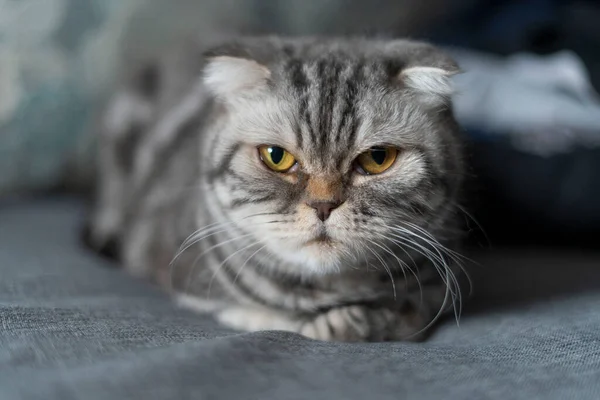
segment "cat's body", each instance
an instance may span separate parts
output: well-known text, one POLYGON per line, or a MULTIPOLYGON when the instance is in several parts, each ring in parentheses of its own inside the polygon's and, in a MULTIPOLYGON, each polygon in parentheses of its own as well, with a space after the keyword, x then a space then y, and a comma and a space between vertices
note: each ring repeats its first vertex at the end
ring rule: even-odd
POLYGON ((342 39, 296 39, 258 38, 232 42, 204 54, 195 47, 141 71, 113 100, 102 129, 99 190, 89 236, 96 248, 117 241, 125 268, 139 276, 149 277, 177 293, 184 304, 213 313, 222 323, 244 330, 283 329, 326 340, 393 340, 419 338, 431 322, 460 299, 452 248, 460 240, 455 206, 461 183, 462 169, 459 138, 449 102, 449 76, 458 70, 453 62, 431 46, 405 41, 377 41, 342 39), (276 153, 289 156, 293 166, 278 173, 264 158, 276 153), (362 161, 366 153, 367 163, 386 171, 370 173, 362 161), (382 154, 395 158, 388 164, 382 154))

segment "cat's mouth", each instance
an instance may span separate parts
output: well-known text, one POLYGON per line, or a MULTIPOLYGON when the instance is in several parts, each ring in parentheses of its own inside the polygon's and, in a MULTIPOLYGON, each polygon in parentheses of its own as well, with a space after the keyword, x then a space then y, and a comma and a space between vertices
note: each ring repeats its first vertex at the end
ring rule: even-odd
POLYGON ((333 244, 333 240, 326 231, 323 227, 319 232, 316 237, 305 242, 305 246, 314 245, 314 244, 321 245, 329 245, 333 244))
POLYGON ((310 271, 320 274, 325 273, 334 272, 338 270, 340 265, 342 247, 343 243, 335 236, 335 230, 328 230, 323 226, 318 226, 313 230, 312 234, 302 240, 295 254, 294 261, 310 271))

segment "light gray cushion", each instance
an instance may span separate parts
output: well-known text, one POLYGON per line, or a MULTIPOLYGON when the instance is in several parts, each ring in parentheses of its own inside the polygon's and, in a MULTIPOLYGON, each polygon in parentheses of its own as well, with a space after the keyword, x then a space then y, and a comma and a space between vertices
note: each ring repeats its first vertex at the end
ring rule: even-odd
POLYGON ((146 282, 135 280, 82 248, 77 238, 84 210, 77 200, 62 198, 0 203, 0 399, 93 399, 154 398, 177 399, 195 398, 218 399, 484 399, 600 399, 600 254, 496 250, 478 258, 482 265, 472 267, 476 298, 461 319, 460 327, 451 319, 446 320, 427 343, 344 344, 315 342, 290 333, 270 332, 240 334, 219 327, 211 320, 176 308, 164 294, 146 282))

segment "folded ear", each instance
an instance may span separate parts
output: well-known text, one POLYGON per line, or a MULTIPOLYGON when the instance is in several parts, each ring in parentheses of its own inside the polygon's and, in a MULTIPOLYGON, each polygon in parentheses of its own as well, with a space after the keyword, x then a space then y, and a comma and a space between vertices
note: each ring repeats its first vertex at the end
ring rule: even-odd
POLYGON ((449 105, 454 89, 451 77, 459 72, 458 69, 454 70, 450 70, 436 67, 418 66, 413 66, 402 70, 399 75, 399 79, 418 96, 420 100, 433 107, 449 105))
POLYGON ((216 56, 207 58, 207 63, 204 70, 204 82, 207 88, 217 97, 226 100, 230 100, 266 86, 266 84, 271 74, 270 70, 266 67, 253 60, 241 57, 227 56, 216 56))
POLYGON ((450 98, 453 93, 453 88, 451 76, 458 72, 435 67, 426 67, 416 66, 407 68, 401 71, 400 78, 406 86, 412 89, 420 95, 428 102, 436 104, 443 104, 449 102, 450 98))
POLYGON ((418 99, 432 106, 441 106, 448 105, 453 91, 452 76, 460 72, 459 68, 455 61, 441 49, 426 43, 402 40, 396 40, 387 45, 386 51, 402 66, 396 72, 398 80, 416 95, 418 99))

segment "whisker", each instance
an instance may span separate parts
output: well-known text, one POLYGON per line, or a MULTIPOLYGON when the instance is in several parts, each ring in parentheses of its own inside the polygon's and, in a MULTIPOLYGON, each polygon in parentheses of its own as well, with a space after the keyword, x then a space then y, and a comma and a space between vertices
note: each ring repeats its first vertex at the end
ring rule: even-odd
MULTIPOLYGON (((460 288, 457 281, 439 249, 435 247, 435 244, 417 235, 412 234, 413 232, 401 228, 393 230, 404 234, 392 233, 393 241, 405 251, 404 246, 422 255, 431 261, 433 266, 438 273, 444 284, 445 290, 444 299, 438 311, 431 321, 423 328, 417 332, 410 335, 409 337, 415 336, 430 328, 442 316, 446 309, 448 302, 451 298, 454 305, 455 313, 457 309, 456 304, 456 300, 460 299, 460 288), (418 237, 424 242, 433 247, 434 252, 416 241, 406 237, 407 233, 414 237, 418 237), (458 292, 453 291, 455 287, 458 292)), ((457 324, 458 322, 458 314, 457 316, 457 324)), ((385 237, 389 240, 391 238, 385 237)))
POLYGON ((475 261, 461 254, 454 250, 450 249, 442 244, 429 232, 423 228, 413 223, 404 220, 403 224, 407 225, 420 232, 427 237, 436 243, 436 245, 456 258, 475 263, 475 261))
MULTIPOLYGON (((236 228, 236 224, 248 219, 261 216, 273 215, 280 214, 278 213, 264 212, 266 213, 259 213, 246 216, 235 221, 230 221, 214 223, 205 226, 197 230, 188 236, 181 245, 179 249, 169 264, 171 281, 171 288, 173 288, 173 270, 178 259, 188 250, 193 246, 196 245, 206 238, 216 235, 220 233, 226 232, 230 229, 236 228)), ((280 221, 270 221, 262 223, 269 224, 276 223, 280 221)), ((250 225, 258 225, 262 222, 250 222, 250 225)))
POLYGON ((404 245, 421 254, 431 261, 434 267, 440 276, 445 285, 447 290, 453 299, 453 304, 455 304, 455 314, 456 312, 456 301, 458 300, 461 308, 463 303, 460 299, 460 289, 455 278, 440 252, 434 246, 434 250, 439 254, 436 254, 422 245, 403 236, 392 234, 400 240, 404 240, 404 245), (459 292, 455 292, 456 289, 459 292))
MULTIPOLYGON (((376 242, 369 239, 368 238, 369 242, 370 242, 383 250, 390 255, 395 258, 399 265, 405 281, 405 287, 407 290, 408 286, 408 281, 404 266, 405 263, 395 254, 386 246, 384 244, 380 244, 376 242)), ((396 280, 392 277, 391 272, 388 272, 393 283, 394 282, 396 280)), ((396 292, 394 283, 393 284, 394 286, 394 298, 396 301, 396 292)))
MULTIPOLYGON (((214 271, 210 280, 209 285, 207 292, 207 300, 210 300, 210 295, 214 279, 222 267, 225 266, 228 261, 237 254, 250 248, 256 245, 261 243, 260 241, 256 241, 256 242, 237 250, 224 259, 220 264, 214 271)), ((238 273, 239 275, 239 270, 238 273)), ((236 277, 237 279, 237 274, 236 277)))
MULTIPOLYGON (((416 272, 407 263, 403 261, 397 256, 386 246, 385 246, 388 252, 394 256, 398 261, 402 269, 403 274, 406 281, 406 290, 408 290, 408 279, 404 270, 405 266, 413 276, 419 288, 420 298, 419 308, 423 303, 423 292, 421 283, 419 278, 416 272)), ((416 263, 410 254, 403 247, 402 243, 396 240, 378 232, 374 232, 379 234, 383 238, 387 239, 400 248, 411 260, 416 269, 416 263)))
MULTIPOLYGON (((469 219, 473 222, 482 233, 487 243, 487 245, 491 247, 491 242, 487 233, 483 227, 476 219, 472 214, 468 212, 466 208, 462 207, 460 204, 456 203, 452 204, 469 219)), ((467 219, 467 223, 468 225, 468 221, 467 219)))
POLYGON ((444 268, 446 273, 445 275, 440 266, 438 266, 436 258, 434 257, 433 261, 427 253, 421 253, 422 250, 417 250, 413 248, 413 250, 417 251, 429 259, 440 276, 444 284, 445 288, 445 292, 444 299, 437 313, 427 325, 423 328, 417 332, 408 336, 410 337, 415 336, 425 331, 435 324, 439 318, 443 315, 447 306, 449 299, 452 298, 452 303, 455 303, 454 296, 450 283, 450 279, 448 276, 448 268, 444 268))
MULTIPOLYGON (((264 245, 258 249, 247 258, 241 266, 238 271, 233 281, 233 284, 234 286, 239 276, 244 268, 250 260, 251 259, 255 256, 268 245, 264 245)), ((259 243, 258 241, 257 244, 259 243)))
POLYGON ((214 227, 201 232, 201 234, 196 236, 191 240, 182 248, 179 250, 171 262, 173 265, 181 255, 191 247, 205 239, 220 233, 228 231, 231 228, 220 226, 214 227))
MULTIPOLYGON (((379 254, 378 254, 369 247, 367 247, 379 261, 384 269, 385 269, 389 276, 391 281, 393 290, 394 300, 396 300, 396 289, 394 279, 390 269, 389 268, 379 254)), ((369 239, 366 240, 372 244, 376 244, 376 243, 369 239)))
MULTIPOLYGON (((469 287, 469 296, 473 295, 472 294, 473 284, 468 272, 463 264, 463 260, 469 262, 475 263, 476 262, 467 257, 455 251, 448 248, 437 241, 433 235, 424 229, 416 225, 409 222, 403 222, 406 224, 421 232, 429 238, 432 246, 435 246, 444 251, 455 263, 461 270, 468 281, 469 287)), ((410 233, 414 235, 414 231, 410 233)))
POLYGON ((205 255, 211 251, 215 249, 223 246, 227 244, 253 235, 253 234, 249 233, 249 234, 240 235, 240 236, 223 241, 214 245, 203 251, 200 255, 195 258, 194 262, 186 280, 187 281, 186 288, 184 294, 188 292, 191 281, 191 278, 197 266, 199 260, 205 255))
POLYGON ((241 218, 237 220, 233 220, 222 222, 217 222, 210 224, 204 226, 192 233, 185 239, 181 245, 182 248, 187 245, 191 241, 192 241, 195 236, 200 235, 205 231, 218 225, 230 225, 242 222, 250 218, 261 216, 273 215, 277 213, 255 213, 257 214, 252 214, 241 218))
MULTIPOLYGON (((194 245, 195 245, 208 238, 230 230, 231 226, 223 229, 222 230, 220 226, 216 227, 210 229, 205 232, 205 234, 197 238, 192 242, 191 242, 177 254, 170 264, 171 287, 173 287, 173 281, 172 283, 173 275, 173 269, 175 268, 175 264, 177 260, 184 252, 194 245), (219 229, 215 231, 214 229, 219 229)), ((195 258, 196 262, 200 258, 195 258)), ((247 236, 251 234, 245 235, 247 236)), ((201 257, 201 255, 197 257, 201 257)))
POLYGON ((437 313, 427 325, 418 331, 412 334, 408 335, 405 339, 408 339, 412 337, 417 336, 422 333, 426 331, 434 325, 441 317, 445 311, 449 298, 450 291, 448 286, 446 286, 445 294, 444 299, 437 313))

